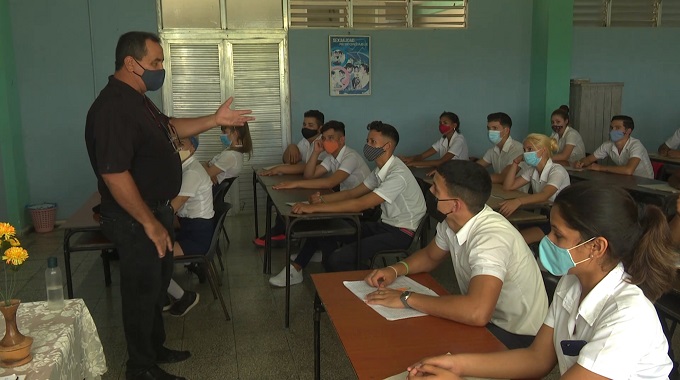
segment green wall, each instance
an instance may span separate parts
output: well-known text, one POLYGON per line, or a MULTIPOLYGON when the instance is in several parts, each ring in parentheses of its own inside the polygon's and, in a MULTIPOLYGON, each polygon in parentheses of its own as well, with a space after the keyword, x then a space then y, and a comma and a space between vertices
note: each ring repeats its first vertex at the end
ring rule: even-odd
POLYGON ((0 221, 12 223, 20 232, 26 224, 24 208, 28 199, 26 169, 25 165, 18 91, 18 83, 15 70, 14 49, 12 42, 12 32, 10 26, 10 14, 9 3, 5 0, 0 0, 0 160, 2 164, 0 172, 0 221))

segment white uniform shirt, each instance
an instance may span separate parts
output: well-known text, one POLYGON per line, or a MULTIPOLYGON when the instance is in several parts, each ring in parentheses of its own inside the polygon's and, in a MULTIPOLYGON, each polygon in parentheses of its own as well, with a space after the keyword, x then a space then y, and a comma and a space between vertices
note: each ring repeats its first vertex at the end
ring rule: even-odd
POLYGON ((178 195, 189 197, 187 201, 177 210, 178 217, 211 219, 214 215, 212 193, 212 182, 209 176, 201 164, 193 156, 182 162, 182 184, 178 195))
POLYGON ((640 160, 633 174, 637 176, 648 178, 654 178, 654 173, 652 165, 647 152, 641 141, 633 137, 629 137, 620 154, 613 141, 606 141, 592 154, 599 159, 603 159, 609 156, 616 166, 625 166, 631 158, 635 157, 640 159, 640 160))
POLYGON ((362 183, 371 172, 365 161, 363 159, 356 151, 346 146, 344 146, 338 154, 337 158, 330 154, 327 155, 320 165, 324 167, 328 172, 333 173, 337 170, 345 171, 349 175, 344 181, 340 183, 340 191, 351 189, 362 183))
POLYGON ((524 179, 530 182, 534 194, 542 192, 546 185, 551 185, 558 189, 548 201, 554 201, 561 190, 570 185, 570 178, 568 173, 562 165, 554 164, 552 160, 548 159, 543 169, 542 173, 539 174, 538 170, 534 167, 528 165, 524 166, 519 175, 524 179))
POLYGON ((211 159, 209 165, 218 167, 221 171, 216 177, 219 183, 228 178, 238 177, 243 166, 243 153, 234 150, 226 149, 211 159))
POLYGON ((680 145, 680 129, 678 129, 674 134, 665 141, 665 145, 671 149, 677 149, 680 145))
POLYGON ((435 241, 439 248, 450 252, 457 281, 462 294, 468 294, 470 280, 477 275, 489 275, 499 279, 504 283, 490 322, 511 333, 526 335, 536 335, 544 320, 548 309, 547 295, 536 260, 518 230, 501 215, 486 206, 471 219, 456 233, 444 222, 438 224, 435 241))
POLYGON ((654 307, 644 295, 640 288, 625 281, 628 276, 624 271, 623 265, 620 263, 596 285, 580 304, 581 286, 575 275, 564 275, 556 287, 553 302, 544 323, 554 329, 553 339, 561 375, 577 363, 586 369, 607 378, 616 379, 667 379, 672 367, 671 361, 667 354, 668 345, 654 307), (582 348, 578 356, 568 356, 563 354, 560 343, 565 340, 584 340, 588 343, 582 348))
POLYGON ((558 141, 558 151, 561 152, 565 149, 566 145, 571 145, 574 147, 568 159, 569 162, 572 163, 577 161, 585 157, 585 146, 582 138, 578 131, 575 130, 568 126, 567 126, 563 134, 562 138, 560 138, 558 133, 554 132, 551 137, 558 141))
POLYGON ((513 160, 524 153, 523 145, 520 142, 513 140, 510 135, 500 150, 496 144, 486 152, 483 157, 483 160, 491 164, 493 168, 494 173, 501 173, 505 167, 511 164, 513 160))
POLYGON ((382 168, 378 167, 363 181, 364 185, 384 200, 381 204, 382 214, 381 221, 394 227, 403 228, 415 231, 426 210, 426 206, 422 190, 408 167, 397 157, 392 155, 382 168))
MULTIPOLYGON (((305 163, 308 162, 313 152, 313 148, 312 144, 307 139, 303 138, 298 142, 297 146, 300 152, 301 158, 305 163)), ((318 160, 322 161, 327 155, 325 151, 320 153, 318 160)), ((321 139, 321 135, 320 133, 314 141, 321 139)))
POLYGON ((454 155, 453 159, 465 160, 469 159, 468 149, 466 141, 463 135, 462 135, 456 131, 453 134, 450 141, 444 136, 432 145, 432 148, 439 154, 439 158, 442 158, 446 153, 450 153, 454 155))

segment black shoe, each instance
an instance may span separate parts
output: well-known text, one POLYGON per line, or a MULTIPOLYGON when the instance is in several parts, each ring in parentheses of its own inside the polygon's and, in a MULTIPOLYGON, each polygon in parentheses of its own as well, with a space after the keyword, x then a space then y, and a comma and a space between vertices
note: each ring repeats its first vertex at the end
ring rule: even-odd
POLYGON ((203 265, 197 263, 193 263, 188 265, 187 266, 188 271, 195 274, 198 278, 200 283, 202 284, 206 282, 206 275, 204 270, 203 265))
POLYGON ((176 376, 168 373, 163 370, 157 366, 154 366, 149 369, 141 373, 133 375, 126 374, 126 380, 186 380, 185 377, 176 376))
POLYGON ((181 299, 177 301, 173 304, 169 310, 169 312, 172 316, 179 317, 183 317, 189 311, 199 302, 200 296, 195 292, 185 291, 181 299))
POLYGON ((175 363, 180 362, 186 360, 191 357, 191 353, 188 351, 184 351, 174 350, 163 347, 157 355, 156 364, 164 364, 175 363))

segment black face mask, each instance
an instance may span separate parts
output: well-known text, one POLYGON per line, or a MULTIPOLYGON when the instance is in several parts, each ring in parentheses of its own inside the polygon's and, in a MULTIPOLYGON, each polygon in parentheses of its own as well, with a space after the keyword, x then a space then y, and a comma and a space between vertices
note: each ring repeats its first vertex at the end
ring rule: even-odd
POLYGON ((307 128, 302 128, 302 130, 301 132, 303 136, 305 139, 309 139, 317 135, 318 133, 318 131, 307 128))
POLYGON ((438 210, 437 207, 439 200, 428 190, 425 197, 426 203, 427 213, 439 223, 443 222, 448 214, 449 213, 445 214, 438 210))

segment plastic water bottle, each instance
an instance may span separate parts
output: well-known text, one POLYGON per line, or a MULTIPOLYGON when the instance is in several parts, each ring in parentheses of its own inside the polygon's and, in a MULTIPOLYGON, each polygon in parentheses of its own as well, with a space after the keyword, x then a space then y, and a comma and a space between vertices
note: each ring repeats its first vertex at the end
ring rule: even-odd
POLYGON ((57 257, 48 257, 48 267, 46 270, 45 275, 47 294, 47 305, 50 310, 61 310, 64 306, 64 299, 61 270, 58 266, 57 257))

